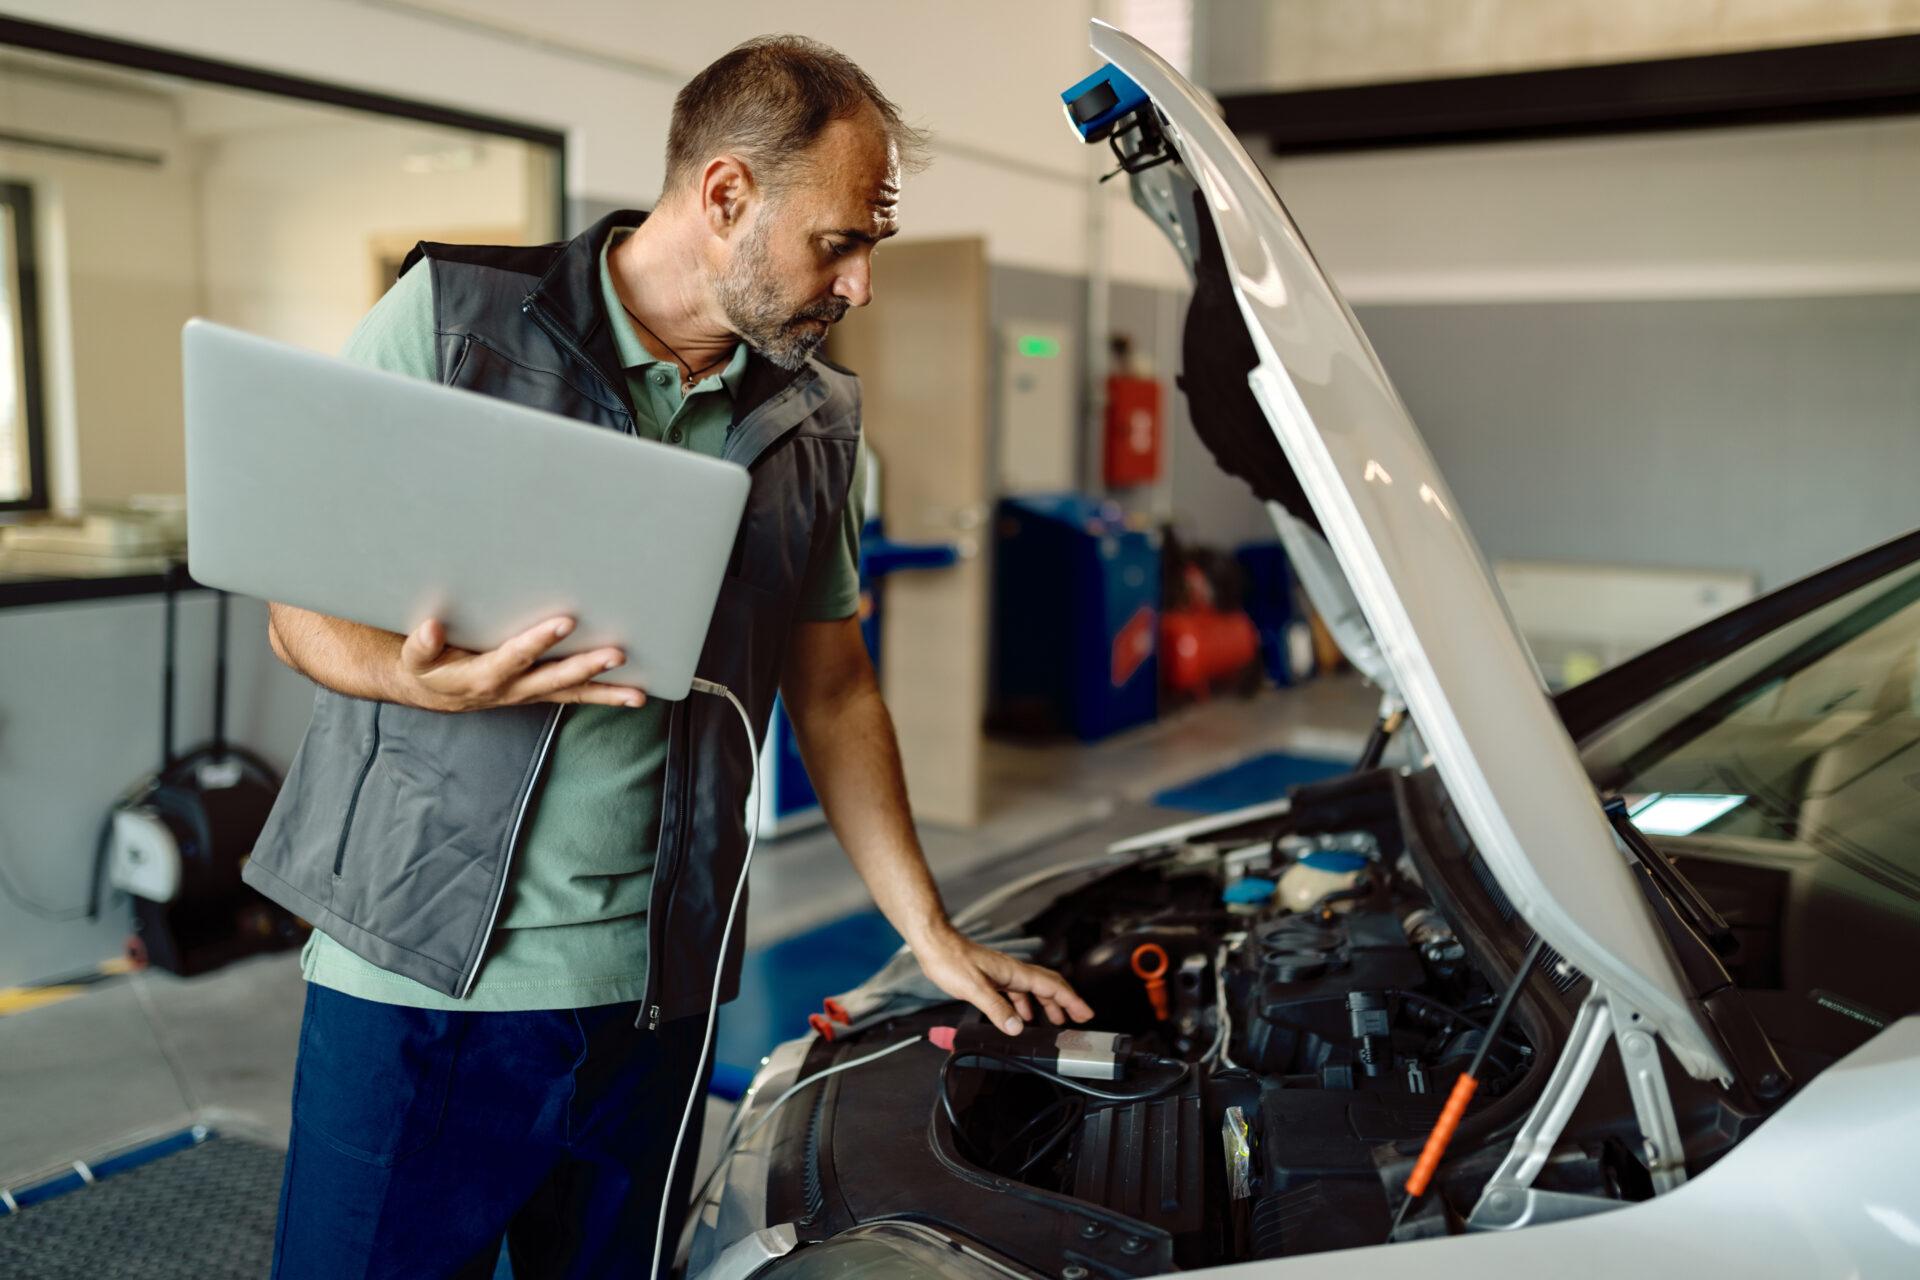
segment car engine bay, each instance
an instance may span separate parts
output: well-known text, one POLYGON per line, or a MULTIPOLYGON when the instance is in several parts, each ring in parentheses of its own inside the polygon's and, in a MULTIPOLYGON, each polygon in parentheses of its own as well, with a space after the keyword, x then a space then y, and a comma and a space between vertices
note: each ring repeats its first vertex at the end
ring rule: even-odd
MULTIPOLYGON (((1060 971, 1097 1011, 1087 1028, 1035 1025, 1009 1038, 964 1005, 945 1003, 809 1046, 802 1077, 907 1036, 927 1036, 952 1052, 921 1046, 828 1080, 778 1121, 769 1147, 765 1222, 794 1222, 800 1243, 879 1221, 907 1219, 956 1232, 1016 1274, 1143 1275, 1457 1233, 1550 1075, 1590 983, 1549 949, 1528 951, 1532 938, 1485 869, 1432 777, 1377 770, 1302 789, 1272 816, 1170 842, 1036 905, 1025 931, 1041 940, 1036 960, 1060 971), (1487 1051, 1475 1094, 1429 1191, 1404 1207, 1406 1178, 1510 984, 1518 997, 1487 1051)), ((1596 1201, 1629 1202, 1653 1195, 1650 1164, 1621 1073, 1604 1062, 1534 1185, 1596 1201)), ((1772 1109, 1738 1084, 1728 1090, 1670 1071, 1689 1167, 1705 1167, 1772 1109)))

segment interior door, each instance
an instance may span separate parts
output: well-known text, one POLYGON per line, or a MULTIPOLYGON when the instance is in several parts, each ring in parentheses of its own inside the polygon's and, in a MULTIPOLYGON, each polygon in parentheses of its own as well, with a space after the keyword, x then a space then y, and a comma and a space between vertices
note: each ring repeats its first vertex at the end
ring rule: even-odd
POLYGON ((982 734, 987 672, 988 583, 984 540, 989 526, 987 265, 982 239, 887 243, 874 262, 874 301, 835 326, 829 354, 862 377, 864 439, 880 467, 881 506, 887 534, 897 541, 955 542, 962 557, 952 569, 898 574, 887 579, 881 637, 882 687, 898 732, 914 813, 924 821, 970 827, 980 817, 982 734))

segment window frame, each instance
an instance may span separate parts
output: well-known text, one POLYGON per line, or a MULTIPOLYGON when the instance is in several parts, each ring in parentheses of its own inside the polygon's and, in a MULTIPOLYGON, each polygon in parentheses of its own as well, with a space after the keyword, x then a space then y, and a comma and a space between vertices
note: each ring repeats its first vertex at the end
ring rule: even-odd
POLYGON ((27 183, 0 179, 0 205, 9 210, 14 270, 12 291, 18 305, 20 373, 19 400, 24 429, 26 494, 18 499, 0 499, 0 514, 44 511, 49 505, 46 459, 42 355, 33 191, 27 183))

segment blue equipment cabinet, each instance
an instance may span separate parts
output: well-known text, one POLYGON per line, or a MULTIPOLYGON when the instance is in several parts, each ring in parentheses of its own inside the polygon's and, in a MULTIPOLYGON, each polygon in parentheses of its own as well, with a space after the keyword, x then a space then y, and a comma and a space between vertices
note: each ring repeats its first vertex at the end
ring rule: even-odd
POLYGON ((1283 548, 1278 542, 1250 542, 1241 545, 1234 554, 1244 572, 1246 581, 1244 607, 1258 631, 1263 663, 1271 680, 1280 687, 1293 686, 1304 672, 1296 672, 1289 651, 1289 632, 1299 620, 1295 606, 1293 576, 1283 548))
POLYGON ((1117 505, 1075 493, 1003 499, 998 509, 995 575, 992 726, 1012 733, 1067 731, 1084 740, 1097 739, 1156 718, 1158 699, 1158 647, 1161 594, 1161 554, 1159 533, 1130 528, 1117 505))

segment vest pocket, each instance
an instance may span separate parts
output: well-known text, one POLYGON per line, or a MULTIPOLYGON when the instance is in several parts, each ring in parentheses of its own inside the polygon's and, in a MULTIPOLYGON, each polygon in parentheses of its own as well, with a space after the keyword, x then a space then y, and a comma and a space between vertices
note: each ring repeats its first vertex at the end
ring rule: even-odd
POLYGON ((379 752, 380 742, 380 704, 375 702, 372 723, 372 741, 366 756, 360 766, 350 794, 332 865, 332 874, 336 879, 341 876, 346 849, 353 827, 354 819, 367 776, 379 752))

